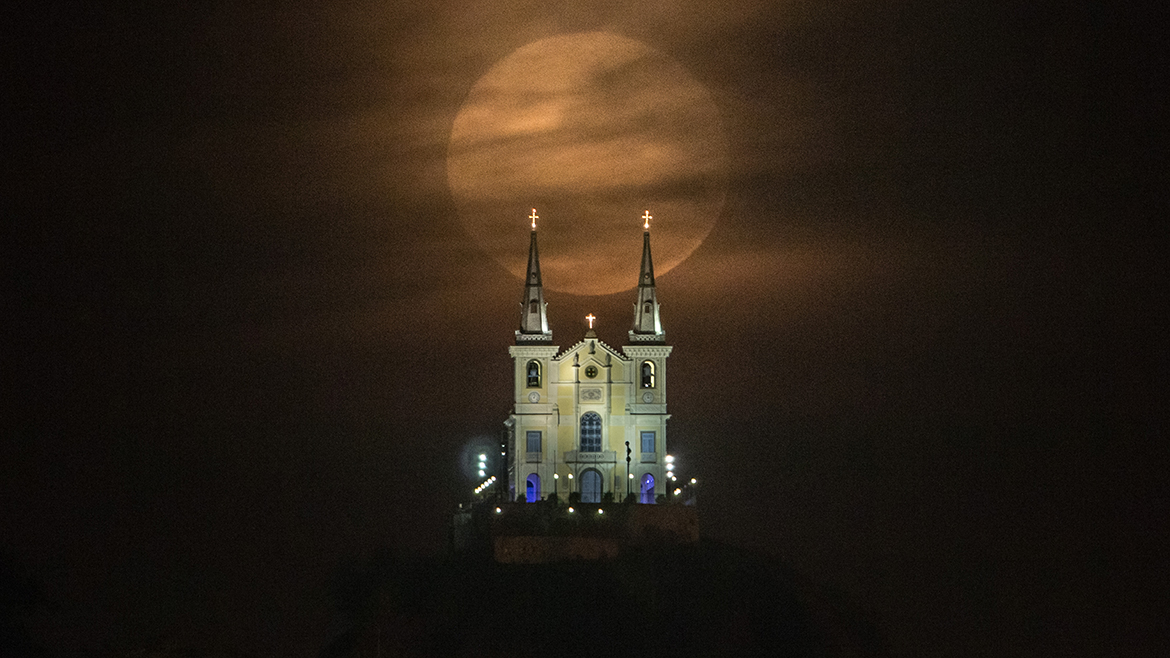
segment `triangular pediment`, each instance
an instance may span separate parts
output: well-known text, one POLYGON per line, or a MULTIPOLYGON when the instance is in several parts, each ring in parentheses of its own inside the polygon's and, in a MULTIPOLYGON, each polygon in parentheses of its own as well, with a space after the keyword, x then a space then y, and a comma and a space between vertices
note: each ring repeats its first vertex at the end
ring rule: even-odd
POLYGON ((629 360, 625 355, 596 338, 587 338, 568 348, 554 359, 560 361, 571 360, 575 354, 580 364, 584 365, 587 360, 603 366, 608 358, 623 361, 629 360))

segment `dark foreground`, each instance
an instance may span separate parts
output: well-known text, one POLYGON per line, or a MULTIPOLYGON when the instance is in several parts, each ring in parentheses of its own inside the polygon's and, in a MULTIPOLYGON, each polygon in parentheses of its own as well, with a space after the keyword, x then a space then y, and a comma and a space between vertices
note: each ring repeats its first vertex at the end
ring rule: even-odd
POLYGON ((534 565, 503 565, 482 557, 468 556, 442 561, 413 561, 381 556, 345 577, 339 587, 335 632, 321 652, 321 657, 392 656, 543 656, 554 655, 749 656, 886 655, 885 644, 872 624, 844 607, 830 595, 810 589, 782 569, 726 546, 706 542, 693 545, 639 549, 611 560, 534 565))

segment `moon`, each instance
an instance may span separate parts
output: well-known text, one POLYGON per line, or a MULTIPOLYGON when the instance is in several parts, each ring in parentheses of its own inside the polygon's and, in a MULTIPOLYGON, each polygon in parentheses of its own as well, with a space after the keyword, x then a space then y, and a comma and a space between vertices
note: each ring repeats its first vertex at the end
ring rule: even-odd
POLYGON ((548 289, 582 295, 606 295, 637 286, 642 245, 643 213, 649 209, 656 275, 663 275, 688 257, 704 240, 720 215, 727 189, 727 142, 717 107, 707 90, 678 63, 642 42, 603 31, 551 37, 523 46, 500 61, 475 83, 455 118, 448 147, 447 175, 461 222, 480 247, 516 277, 525 278, 531 209, 536 207, 543 284, 548 289))

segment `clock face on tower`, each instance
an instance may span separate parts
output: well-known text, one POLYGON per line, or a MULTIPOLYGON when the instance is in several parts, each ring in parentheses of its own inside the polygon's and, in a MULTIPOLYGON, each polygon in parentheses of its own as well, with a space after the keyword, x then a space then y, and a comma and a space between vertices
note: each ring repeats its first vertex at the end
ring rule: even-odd
POLYGON ((597 377, 598 371, 596 367, 592 365, 585 367, 585 376, 591 379, 597 377))
POLYGON ((648 391, 643 393, 642 398, 644 403, 651 403, 654 398, 653 393, 648 391))
POLYGON ((535 403, 539 402, 540 398, 540 394, 534 391, 529 394, 528 398, 531 403, 535 403))

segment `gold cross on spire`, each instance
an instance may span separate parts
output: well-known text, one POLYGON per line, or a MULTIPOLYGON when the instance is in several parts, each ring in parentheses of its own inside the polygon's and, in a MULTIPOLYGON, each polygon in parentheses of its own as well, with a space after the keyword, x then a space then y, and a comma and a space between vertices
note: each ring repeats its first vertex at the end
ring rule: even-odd
POLYGON ((534 207, 530 216, 529 217, 531 220, 531 224, 532 230, 536 230, 536 219, 540 218, 536 215, 536 211, 534 207))
POLYGON ((589 322, 589 327, 592 331, 594 322, 597 318, 591 313, 584 318, 589 322))
POLYGON ((644 229, 649 230, 649 221, 652 217, 647 209, 642 217, 644 221, 644 229))

